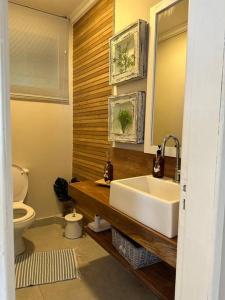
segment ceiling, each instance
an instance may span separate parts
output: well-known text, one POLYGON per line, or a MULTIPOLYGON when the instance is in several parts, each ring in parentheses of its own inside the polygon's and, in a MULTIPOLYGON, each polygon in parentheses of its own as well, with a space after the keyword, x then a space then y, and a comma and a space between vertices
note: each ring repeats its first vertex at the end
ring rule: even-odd
POLYGON ((84 0, 9 0, 9 2, 11 2, 22 5, 26 6, 40 10, 50 13, 62 16, 70 16, 73 11, 79 7, 84 0))
POLYGON ((158 15, 157 22, 158 20, 157 29, 159 34, 169 31, 178 26, 183 24, 187 24, 188 20, 188 0, 182 0, 173 5, 159 13, 158 15))

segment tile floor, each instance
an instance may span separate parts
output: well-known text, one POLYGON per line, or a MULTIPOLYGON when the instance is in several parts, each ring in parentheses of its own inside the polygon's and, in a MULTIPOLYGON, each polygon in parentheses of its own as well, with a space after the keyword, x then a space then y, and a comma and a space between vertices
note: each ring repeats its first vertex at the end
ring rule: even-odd
POLYGON ((28 229, 25 235, 27 247, 36 251, 40 251, 64 248, 75 248, 76 250, 81 278, 77 279, 50 284, 31 287, 16 290, 16 299, 19 300, 102 300, 123 300, 127 299, 132 300, 156 300, 157 298, 151 294, 149 290, 141 285, 137 279, 133 275, 129 273, 112 257, 92 239, 88 236, 75 240, 70 240, 63 237, 63 229, 59 224, 45 226, 28 229))

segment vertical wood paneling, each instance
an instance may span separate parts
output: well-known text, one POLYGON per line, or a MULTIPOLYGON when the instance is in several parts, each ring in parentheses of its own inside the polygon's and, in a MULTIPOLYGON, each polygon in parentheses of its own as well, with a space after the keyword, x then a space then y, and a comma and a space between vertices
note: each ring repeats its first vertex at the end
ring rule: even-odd
POLYGON ((106 153, 110 146, 108 142, 108 96, 112 94, 112 90, 108 80, 109 76, 109 48, 108 40, 113 34, 113 24, 114 0, 101 0, 73 26, 73 32, 73 120, 73 175, 81 179, 89 179, 94 180, 102 178, 105 161, 106 153))

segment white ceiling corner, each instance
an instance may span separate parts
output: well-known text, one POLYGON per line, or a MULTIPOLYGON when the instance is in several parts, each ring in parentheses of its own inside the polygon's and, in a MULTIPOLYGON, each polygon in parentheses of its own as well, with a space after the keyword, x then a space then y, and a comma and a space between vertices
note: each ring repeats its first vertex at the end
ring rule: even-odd
POLYGON ((78 10, 80 11, 83 6, 87 5, 88 4, 86 3, 91 1, 83 0, 37 0, 9 0, 9 2, 12 2, 21 5, 40 10, 49 13, 61 16, 65 16, 70 17, 73 12, 78 10))
POLYGON ((74 10, 70 15, 69 17, 71 21, 73 24, 77 22, 88 10, 96 4, 99 0, 83 0, 74 10))

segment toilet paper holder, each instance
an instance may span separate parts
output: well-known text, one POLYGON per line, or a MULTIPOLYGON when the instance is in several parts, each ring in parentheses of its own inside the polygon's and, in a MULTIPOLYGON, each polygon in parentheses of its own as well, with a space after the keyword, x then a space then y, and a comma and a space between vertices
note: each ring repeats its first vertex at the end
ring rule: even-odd
POLYGON ((97 232, 101 232, 107 230, 111 228, 111 226, 106 220, 102 219, 101 218, 99 215, 95 215, 94 222, 89 223, 88 226, 92 231, 97 232))

